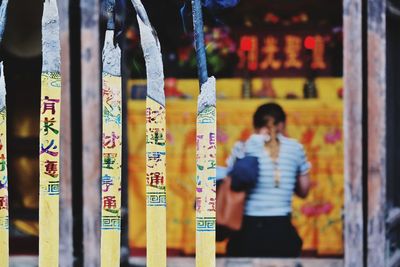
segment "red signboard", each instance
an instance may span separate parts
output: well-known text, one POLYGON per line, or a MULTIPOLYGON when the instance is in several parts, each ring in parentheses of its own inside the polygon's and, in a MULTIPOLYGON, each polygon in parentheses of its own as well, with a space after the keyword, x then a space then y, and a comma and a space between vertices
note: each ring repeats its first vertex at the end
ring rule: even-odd
POLYGON ((267 33, 263 34, 257 33, 247 33, 239 36, 238 41, 238 54, 239 58, 238 69, 243 71, 245 68, 256 75, 281 76, 307 76, 314 73, 320 76, 331 76, 331 67, 329 54, 327 50, 331 37, 329 34, 305 34, 293 33, 281 34, 267 33))

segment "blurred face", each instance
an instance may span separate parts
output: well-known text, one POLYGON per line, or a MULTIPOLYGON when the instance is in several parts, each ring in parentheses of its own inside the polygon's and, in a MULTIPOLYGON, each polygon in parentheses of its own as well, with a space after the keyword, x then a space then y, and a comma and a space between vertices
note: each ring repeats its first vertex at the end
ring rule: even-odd
POLYGON ((271 139, 275 139, 278 134, 284 132, 285 124, 284 122, 281 122, 277 124, 275 124, 275 121, 273 117, 269 117, 268 119, 267 117, 267 122, 265 126, 261 128, 255 130, 257 134, 265 135, 271 138, 271 139))

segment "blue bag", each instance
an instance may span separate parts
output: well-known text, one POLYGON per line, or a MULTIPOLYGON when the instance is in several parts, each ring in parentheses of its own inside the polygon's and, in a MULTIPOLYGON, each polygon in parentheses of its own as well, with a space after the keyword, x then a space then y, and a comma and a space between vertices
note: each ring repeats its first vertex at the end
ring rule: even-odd
POLYGON ((234 164, 232 169, 229 174, 232 179, 231 189, 235 191, 247 191, 255 186, 258 180, 259 170, 259 166, 257 157, 251 156, 246 156, 237 160, 234 164))

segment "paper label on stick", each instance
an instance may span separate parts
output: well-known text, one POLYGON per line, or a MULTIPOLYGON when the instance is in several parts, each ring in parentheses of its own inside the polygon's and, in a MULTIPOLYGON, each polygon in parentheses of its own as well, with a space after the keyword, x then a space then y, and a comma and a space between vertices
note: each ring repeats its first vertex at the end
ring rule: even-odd
POLYGON ((166 126, 165 107, 148 97, 146 104, 146 194, 147 216, 147 266, 154 267, 159 267, 166 266, 166 126))
POLYGON ((102 145, 102 167, 101 190, 101 203, 102 207, 101 222, 101 266, 108 267, 116 267, 120 265, 120 241, 121 219, 121 175, 122 153, 122 114, 121 77, 116 76, 112 76, 108 74, 103 74, 103 122, 102 145))
POLYGON ((216 150, 217 146, 216 117, 216 106, 207 106, 201 110, 197 117, 196 154, 196 166, 197 170, 196 179, 196 230, 197 234, 196 241, 196 267, 206 267, 215 266, 215 238, 216 216, 216 150))
POLYGON ((6 126, 6 107, 4 106, 0 111, 0 266, 8 266, 9 256, 9 222, 8 187, 7 161, 7 149, 6 126))
POLYGON ((61 78, 59 73, 42 73, 42 90, 40 114, 40 146, 39 150, 40 170, 40 184, 39 207, 39 227, 40 231, 39 242, 39 266, 58 266, 59 242, 59 205, 60 183, 60 125, 61 103, 61 78))

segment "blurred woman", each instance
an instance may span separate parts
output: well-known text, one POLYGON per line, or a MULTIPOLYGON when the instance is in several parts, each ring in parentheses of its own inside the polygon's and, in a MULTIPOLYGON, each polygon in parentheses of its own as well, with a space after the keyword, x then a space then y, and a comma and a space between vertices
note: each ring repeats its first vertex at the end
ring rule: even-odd
POLYGON ((247 192, 242 229, 238 232, 233 234, 228 244, 227 253, 229 257, 296 257, 301 255, 302 241, 291 222, 292 198, 295 193, 300 197, 305 198, 309 192, 310 184, 309 174, 310 164, 307 160, 303 147, 300 143, 283 135, 286 121, 286 115, 282 107, 274 103, 268 103, 259 107, 253 116, 254 132, 246 142, 237 144, 234 149, 234 154, 230 157, 228 169, 233 166, 235 159, 246 156, 258 157, 259 173, 256 185, 247 192))

